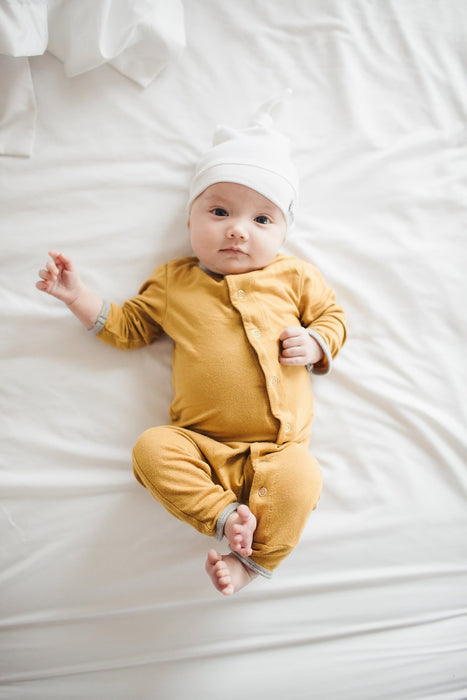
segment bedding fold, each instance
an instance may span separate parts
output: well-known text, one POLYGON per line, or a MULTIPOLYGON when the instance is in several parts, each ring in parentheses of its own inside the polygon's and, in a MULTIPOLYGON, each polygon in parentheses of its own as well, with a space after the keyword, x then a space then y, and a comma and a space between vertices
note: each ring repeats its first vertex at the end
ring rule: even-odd
POLYGON ((136 0, 130 3, 125 0, 83 0, 78 3, 71 0, 44 0, 33 3, 8 0, 0 8, 0 155, 31 157, 33 151, 36 117, 36 102, 28 57, 40 55, 47 50, 63 63, 66 76, 71 78, 107 64, 143 88, 147 87, 157 76, 169 61, 176 58, 185 45, 184 15, 181 0, 174 0, 169 4, 159 0, 136 0))

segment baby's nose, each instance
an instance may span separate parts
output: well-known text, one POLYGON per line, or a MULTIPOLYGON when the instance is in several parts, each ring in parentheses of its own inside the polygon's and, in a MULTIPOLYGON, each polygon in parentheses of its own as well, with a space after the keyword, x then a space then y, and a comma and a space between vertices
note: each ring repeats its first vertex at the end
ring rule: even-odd
POLYGON ((227 235, 231 238, 238 238, 245 241, 248 237, 248 232, 247 227, 244 222, 238 221, 232 221, 228 230, 227 235))

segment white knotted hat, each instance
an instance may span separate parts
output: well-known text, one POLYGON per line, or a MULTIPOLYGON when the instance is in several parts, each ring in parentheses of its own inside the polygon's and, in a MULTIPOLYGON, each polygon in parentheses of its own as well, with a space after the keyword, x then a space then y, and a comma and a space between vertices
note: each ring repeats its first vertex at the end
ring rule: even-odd
POLYGON ((244 185, 257 191, 281 209, 289 228, 293 225, 298 194, 298 175, 290 155, 289 139, 274 128, 274 119, 282 108, 284 100, 292 92, 288 89, 284 94, 263 104, 250 125, 246 129, 238 130, 223 126, 216 127, 212 147, 199 159, 190 188, 188 206, 208 187, 219 182, 228 182, 244 185))

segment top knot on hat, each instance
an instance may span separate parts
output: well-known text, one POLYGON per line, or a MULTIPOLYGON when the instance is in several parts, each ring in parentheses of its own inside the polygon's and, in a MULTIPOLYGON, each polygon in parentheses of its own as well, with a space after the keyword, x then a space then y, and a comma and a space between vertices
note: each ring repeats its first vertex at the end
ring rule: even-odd
POLYGON ((200 159, 196 167, 189 194, 189 206, 207 187, 220 182, 229 182, 243 185, 255 190, 274 203, 283 213, 289 228, 293 224, 298 193, 298 176, 290 155, 290 144, 288 138, 275 129, 275 121, 282 110, 285 99, 292 93, 290 89, 280 96, 272 99, 262 105, 249 126, 243 129, 236 129, 226 126, 217 126, 214 133, 213 145, 200 159))

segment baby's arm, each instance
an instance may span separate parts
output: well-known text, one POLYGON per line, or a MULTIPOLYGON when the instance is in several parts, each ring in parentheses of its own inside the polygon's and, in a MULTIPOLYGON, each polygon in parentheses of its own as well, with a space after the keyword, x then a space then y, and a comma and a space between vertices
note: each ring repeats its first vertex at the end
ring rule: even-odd
POLYGON ((50 250, 49 254, 52 260, 47 262, 44 268, 40 270, 39 275, 41 279, 36 285, 38 289, 51 295, 64 302, 68 307, 87 329, 93 328, 103 306, 102 298, 82 283, 78 273, 71 260, 61 253, 50 250))
POLYGON ((316 268, 312 265, 304 263, 299 278, 299 286, 297 294, 297 304, 301 326, 291 327, 284 329, 280 336, 281 345, 280 362, 285 365, 304 365, 309 370, 316 374, 326 374, 330 371, 333 359, 345 341, 346 337, 345 315, 341 306, 337 304, 333 290, 327 286, 322 276, 316 268))
POLYGON ((313 365, 321 361, 324 356, 323 350, 317 341, 308 333, 307 329, 299 326, 289 327, 283 330, 279 338, 281 342, 281 351, 279 360, 281 364, 292 366, 313 365))

